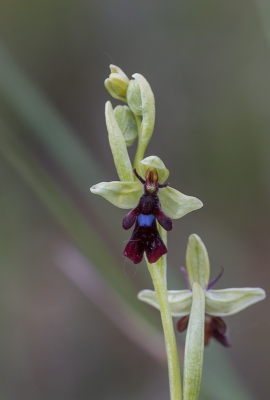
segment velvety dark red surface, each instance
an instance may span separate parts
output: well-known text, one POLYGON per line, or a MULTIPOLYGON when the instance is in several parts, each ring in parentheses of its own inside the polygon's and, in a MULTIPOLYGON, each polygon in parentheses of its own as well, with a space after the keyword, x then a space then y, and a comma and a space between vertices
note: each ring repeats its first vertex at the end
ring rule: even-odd
MULTIPOLYGON (((216 339, 219 343, 226 347, 230 347, 230 344, 227 337, 226 336, 227 327, 225 322, 224 321, 221 317, 216 317, 210 316, 206 314, 205 317, 205 332, 204 343, 206 347, 209 343, 210 339, 212 338, 216 339)), ((188 326, 189 319, 189 315, 183 317, 177 322, 176 327, 179 332, 182 332, 186 330, 188 326)))
MULTIPOLYGON (((140 199, 138 206, 129 212, 123 220, 122 225, 124 229, 129 229, 136 222, 134 230, 131 237, 124 250, 123 254, 130 259, 136 264, 140 263, 143 257, 143 253, 145 252, 149 262, 152 263, 156 262, 161 256, 167 253, 167 249, 160 236, 157 229, 156 218, 164 229, 168 231, 172 229, 172 222, 170 218, 166 216, 163 212, 157 195, 145 194, 140 199), (146 216, 150 216, 151 214, 155 217, 150 225, 143 225, 138 219, 139 215, 146 216)), ((144 221, 144 218, 139 219, 144 221)), ((149 221, 146 217, 145 220, 149 221)))

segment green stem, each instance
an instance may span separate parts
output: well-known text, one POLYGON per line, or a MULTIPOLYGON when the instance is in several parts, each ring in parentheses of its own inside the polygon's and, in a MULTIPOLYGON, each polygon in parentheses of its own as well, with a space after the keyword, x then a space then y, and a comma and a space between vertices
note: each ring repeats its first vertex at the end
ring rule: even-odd
POLYGON ((161 318, 164 332, 165 344, 168 362, 169 383, 170 387, 170 400, 182 400, 181 388, 180 367, 179 362, 176 342, 172 318, 168 301, 166 283, 164 277, 163 269, 159 268, 157 264, 153 264, 147 263, 153 282, 158 299, 160 307, 161 318))

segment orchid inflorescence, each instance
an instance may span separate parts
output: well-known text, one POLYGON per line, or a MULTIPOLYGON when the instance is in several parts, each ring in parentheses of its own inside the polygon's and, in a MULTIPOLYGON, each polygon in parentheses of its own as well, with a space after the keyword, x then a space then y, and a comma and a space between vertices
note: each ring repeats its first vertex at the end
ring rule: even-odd
POLYGON ((212 290, 213 285, 222 274, 209 283, 210 267, 207 251, 199 236, 194 234, 189 237, 186 258, 186 269, 181 268, 186 278, 188 290, 167 290, 166 279, 167 255, 167 232, 173 228, 172 221, 202 207, 202 202, 194 197, 188 196, 170 187, 167 181, 169 172, 159 157, 155 156, 143 157, 153 133, 155 117, 155 106, 154 95, 148 82, 141 74, 134 74, 131 80, 118 66, 110 65, 111 73, 104 85, 112 97, 125 103, 113 108, 110 102, 106 103, 105 114, 110 146, 118 175, 119 181, 98 183, 90 188, 91 192, 100 195, 117 207, 131 210, 123 219, 122 226, 126 230, 135 225, 133 232, 122 254, 137 264, 141 262, 144 254, 147 265, 152 278, 155 290, 143 290, 138 294, 138 298, 160 310, 168 359, 171 400, 181 400, 182 394, 179 364, 172 317, 177 317, 176 329, 181 332, 187 329, 184 364, 184 381, 183 396, 185 400, 198 400, 202 370, 204 345, 209 343, 210 338, 214 338, 227 348, 230 344, 226 334, 226 325, 223 318, 232 315, 265 298, 265 292, 259 288, 239 288, 212 290), (137 140, 137 148, 133 164, 130 159, 127 148, 137 140))

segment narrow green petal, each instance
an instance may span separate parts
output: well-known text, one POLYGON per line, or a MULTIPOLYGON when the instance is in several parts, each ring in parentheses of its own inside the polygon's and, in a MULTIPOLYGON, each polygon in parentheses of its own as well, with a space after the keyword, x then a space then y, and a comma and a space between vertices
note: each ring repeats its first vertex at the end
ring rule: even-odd
POLYGON ((194 282, 198 282, 202 287, 204 289, 206 289, 208 285, 210 273, 210 268, 208 256, 207 251, 202 241, 198 235, 192 234, 189 238, 187 249, 186 258, 186 262, 187 270, 191 287, 194 282))
POLYGON ((196 281, 193 285, 193 298, 187 333, 185 346, 184 369, 184 400, 197 400, 199 396, 203 363, 204 341, 205 311, 205 304, 204 291, 200 285, 196 281))
POLYGON ((151 156, 144 158, 139 164, 139 172, 142 177, 145 177, 146 172, 148 168, 153 168, 157 170, 159 179, 159 183, 163 183, 167 180, 169 175, 169 171, 165 166, 161 159, 159 157, 155 156, 151 156))
MULTIPOLYGON (((167 292, 168 294, 168 299, 172 316, 177 317, 181 317, 189 314, 191 309, 192 299, 192 292, 188 290, 181 290, 179 291, 173 290, 167 292)), ((151 305, 157 309, 160 309, 158 299, 155 291, 148 290, 144 290, 138 293, 138 297, 140 300, 145 302, 151 305)))
POLYGON ((121 181, 128 181, 126 182, 134 181, 133 171, 127 149, 126 143, 123 134, 120 129, 115 117, 111 103, 108 101, 105 106, 105 112, 106 122, 111 150, 113 155, 114 161, 118 175, 121 181))
POLYGON ((218 316, 222 317, 232 315, 265 298, 265 291, 260 288, 230 288, 232 289, 214 290, 210 290, 206 292, 206 308, 205 312, 210 315, 214 316, 218 316))
POLYGON ((120 208, 125 209, 131 209, 135 207, 138 203, 139 199, 143 193, 143 187, 141 183, 137 182, 128 182, 114 181, 112 182, 102 182, 91 187, 90 190, 92 193, 97 194, 103 197, 114 205, 120 208))
POLYGON ((173 219, 177 219, 182 217, 190 212, 198 209, 202 207, 203 203, 198 199, 194 197, 187 196, 176 190, 170 187, 165 187, 167 188, 160 189, 158 194, 160 199, 161 205, 164 212, 168 216, 173 219))

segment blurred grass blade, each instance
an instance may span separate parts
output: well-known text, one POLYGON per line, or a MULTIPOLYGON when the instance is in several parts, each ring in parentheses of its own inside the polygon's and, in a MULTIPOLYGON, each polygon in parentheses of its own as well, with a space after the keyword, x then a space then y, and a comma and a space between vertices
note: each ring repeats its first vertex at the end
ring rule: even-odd
MULTIPOLYGON (((87 258, 100 272, 104 277, 121 295, 130 304, 136 309, 143 313, 144 311, 137 300, 136 294, 133 288, 120 272, 121 270, 105 245, 100 237, 99 238, 90 225, 86 223, 82 214, 67 196, 45 172, 20 143, 12 131, 8 129, 4 123, 0 118, 0 152, 30 186, 53 215, 62 226, 69 234, 74 242, 87 258)), ((151 319, 149 313, 147 317, 151 319)))
POLYGON ((31 81, 21 69, 2 43, 0 41, 0 95, 9 105, 16 114, 22 119, 23 123, 31 129, 31 133, 35 135, 46 148, 51 156, 57 164, 61 166, 71 179, 76 187, 87 197, 87 202, 95 209, 95 213, 99 218, 101 224, 106 225, 113 242, 114 238, 112 228, 117 222, 113 212, 110 217, 112 224, 107 225, 106 218, 100 206, 100 199, 90 194, 89 189, 93 184, 106 180, 106 176, 102 166, 98 163, 94 157, 77 138, 76 133, 60 114, 47 98, 45 94, 31 81))
POLYGON ((32 82, 22 71, 2 43, 0 41, 0 94, 31 129, 34 134, 44 143, 52 155, 63 165, 70 175, 81 187, 86 187, 88 192, 90 186, 95 183, 104 180, 104 174, 102 174, 102 166, 97 163, 89 150, 87 152, 83 144, 76 138, 76 134, 69 124, 62 118, 58 112, 46 97, 32 82))
POLYGON ((75 247, 67 244, 61 244, 57 246, 54 261, 57 267, 63 271, 79 289, 102 313, 130 339, 151 356, 166 366, 166 356, 163 335, 147 323, 139 314, 134 312, 120 297, 99 275, 92 266, 75 247))

